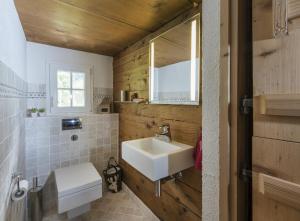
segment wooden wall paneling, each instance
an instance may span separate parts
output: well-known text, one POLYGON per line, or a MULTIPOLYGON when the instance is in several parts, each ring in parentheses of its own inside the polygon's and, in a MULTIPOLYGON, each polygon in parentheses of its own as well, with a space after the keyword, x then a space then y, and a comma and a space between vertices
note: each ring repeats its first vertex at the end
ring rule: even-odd
POLYGON ((230 86, 229 82, 230 80, 229 62, 230 62, 229 56, 230 50, 230 41, 229 37, 230 33, 230 4, 231 4, 229 0, 221 0, 220 3, 220 16, 221 20, 220 33, 220 75, 220 95, 222 95, 219 101, 219 155, 220 153, 219 160, 220 177, 219 180, 219 221, 230 221, 229 212, 229 204, 228 206, 229 199, 230 169, 230 160, 229 133, 230 135, 229 126, 230 122, 229 117, 229 108, 228 108, 230 100, 229 90, 230 86))
MULTIPOLYGON (((184 220, 188 221, 197 220, 201 220, 201 172, 192 168, 183 171, 183 177, 175 182, 172 180, 166 181, 162 183, 162 195, 159 199, 155 197, 155 192, 154 183, 149 180, 121 159, 120 155, 120 161, 124 171, 124 181, 147 206, 162 220, 184 220)), ((160 124, 164 122, 170 123, 171 127, 172 138, 177 141, 195 146, 201 126, 201 106, 167 105, 134 104, 130 103, 115 103, 114 107, 120 118, 120 141, 153 136, 157 131, 160 124)), ((119 96, 120 90, 128 89, 131 93, 138 92, 139 96, 148 99, 148 73, 149 67, 148 42, 154 37, 200 12, 200 5, 199 7, 181 15, 156 32, 151 34, 120 53, 114 57, 114 100, 119 100, 119 96)))
POLYGON ((162 220, 183 221, 183 220, 190 221, 197 221, 201 220, 199 212, 201 211, 201 206, 194 204, 191 205, 191 203, 199 202, 197 198, 201 199, 201 193, 197 191, 192 193, 193 190, 189 188, 189 191, 183 192, 181 184, 174 184, 172 180, 168 182, 168 186, 162 185, 162 192, 160 198, 153 197, 154 193, 154 183, 149 180, 125 162, 121 161, 122 168, 126 171, 124 175, 124 181, 137 196, 142 199, 145 204, 162 220), (191 209, 187 207, 183 202, 188 199, 188 205, 191 209))
MULTIPOLYGON (((255 84, 254 87, 254 96, 264 95, 281 94, 286 96, 300 93, 300 80, 299 76, 300 68, 298 60, 300 47, 299 36, 300 38, 300 30, 295 30, 294 32, 283 38, 265 40, 254 42, 254 47, 255 49, 253 57, 255 65, 254 64, 253 76, 255 84)), ((258 105, 254 105, 254 136, 267 137, 277 139, 288 140, 296 142, 300 142, 300 120, 298 117, 274 116, 273 117, 259 114, 258 105)))
MULTIPOLYGON (((253 95, 259 97, 266 98, 266 107, 265 111, 261 112, 259 103, 255 99, 254 106, 254 120, 253 124, 254 128, 253 147, 253 168, 254 173, 253 180, 253 221, 265 220, 284 221, 284 220, 295 221, 300 219, 300 210, 288 201, 289 195, 297 196, 297 193, 291 194, 287 192, 283 195, 278 194, 278 190, 285 191, 282 187, 277 186, 275 192, 269 185, 268 194, 262 194, 258 187, 261 180, 259 174, 265 174, 271 176, 273 184, 280 185, 286 181, 295 185, 300 185, 299 165, 300 149, 300 117, 294 112, 297 105, 297 99, 295 99, 299 93, 300 76, 299 61, 298 62, 300 43, 299 39, 300 33, 299 26, 297 27, 298 19, 299 1, 288 0, 288 35, 279 36, 275 38, 269 36, 254 39, 253 47, 254 51, 253 56, 253 75, 254 83, 253 90, 253 95), (278 102, 285 106, 282 108, 277 105, 278 102), (289 109, 295 109, 292 113, 289 109)), ((259 33, 262 28, 256 24, 254 33, 259 33)), ((269 5, 275 2, 277 1, 269 1, 269 5)), ((263 16, 263 12, 256 12, 263 16)), ((268 6, 269 14, 271 9, 268 6)))
POLYGON ((252 17, 253 31, 253 40, 255 41, 265 39, 269 39, 273 38, 273 15, 272 4, 273 0, 253 0, 252 3, 253 13, 252 17))
POLYGON ((265 137, 275 139, 287 140, 295 142, 300 142, 300 119, 298 116, 297 118, 293 117, 283 117, 279 116, 279 117, 261 115, 259 114, 254 114, 254 136, 261 137, 265 137))
POLYGON ((282 199, 275 200, 265 196, 259 191, 259 177, 256 173, 264 173, 271 176, 297 184, 300 184, 300 177, 299 173, 300 161, 299 162, 300 154, 300 143, 284 141, 266 138, 254 137, 253 140, 253 170, 255 173, 253 180, 254 189, 253 198, 254 207, 253 220, 256 221, 266 220, 267 216, 268 220, 277 221, 282 221, 286 220, 293 221, 299 220, 300 214, 300 210, 294 208, 282 202, 282 199))
POLYGON ((287 6, 288 14, 288 31, 291 32, 300 28, 300 2, 297 0, 287 0, 288 2, 288 8, 287 6))
POLYGON ((259 173, 258 176, 258 186, 259 192, 266 196, 267 197, 280 202, 284 204, 294 208, 298 210, 300 210, 300 185, 295 183, 291 182, 272 176, 267 175, 263 173, 259 173))
POLYGON ((300 29, 294 32, 283 38, 274 39, 259 41, 254 42, 254 47, 255 49, 253 57, 255 65, 253 70, 254 76, 254 82, 257 82, 254 86, 254 96, 262 95, 281 94, 300 94, 300 89, 299 74, 300 68, 298 59, 300 55, 300 44, 299 40, 300 34, 300 29))
MULTIPOLYGON (((289 33, 294 31, 300 28, 300 4, 298 0, 253 0, 253 25, 254 29, 253 33, 253 37, 255 41, 259 40, 263 40, 270 39, 274 38, 274 18, 275 18, 274 14, 275 8, 275 2, 282 3, 282 10, 285 10, 285 2, 287 2, 287 24, 288 22, 287 28, 289 33)), ((281 15, 285 15, 282 12, 281 15)))
MULTIPOLYGON (((254 192, 253 195, 253 205, 256 209, 256 211, 253 215, 253 220, 256 221, 298 221, 300 213, 296 210, 290 207, 278 202, 268 198, 264 197, 265 196, 258 192, 254 192)), ((254 177, 253 182, 257 182, 254 177)))

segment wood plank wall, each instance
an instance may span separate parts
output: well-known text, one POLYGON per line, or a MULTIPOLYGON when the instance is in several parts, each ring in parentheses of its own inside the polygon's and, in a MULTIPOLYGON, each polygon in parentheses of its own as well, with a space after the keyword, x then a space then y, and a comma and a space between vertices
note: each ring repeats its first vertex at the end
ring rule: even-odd
MULTIPOLYGON (((162 220, 177 221, 175 220, 186 221, 201 220, 201 172, 192 168, 185 170, 181 179, 175 181, 171 180, 162 183, 162 191, 160 199, 155 197, 154 183, 141 174, 136 170, 125 162, 120 158, 120 163, 124 170, 124 181, 135 194, 162 220)), ((120 142, 127 140, 153 136, 161 123, 166 122, 170 124, 172 136, 174 140, 191 145, 195 145, 201 126, 201 105, 197 106, 161 105, 138 104, 124 103, 115 103, 114 107, 116 112, 120 113, 120 142)), ((149 40, 179 23, 200 12, 200 6, 182 14, 166 25, 115 56, 113 65, 114 71, 114 100, 119 100, 120 90, 128 90, 132 93, 137 92, 139 97, 148 98, 148 75, 149 59, 148 44, 149 40)))
MULTIPOLYGON (((289 185, 286 183, 293 183, 299 193, 300 179, 299 171, 300 163, 300 119, 298 115, 292 114, 286 116, 286 112, 269 113, 261 114, 260 110, 261 106, 257 103, 254 103, 253 141, 252 152, 252 170, 254 171, 253 182, 253 220, 258 221, 262 220, 267 221, 296 221, 300 220, 300 211, 295 202, 292 206, 288 203, 288 195, 289 185), (259 175, 268 175, 274 180, 281 180, 276 184, 270 185, 260 182, 259 175), (265 194, 261 191, 262 187, 272 190, 265 194), (279 194, 275 191, 280 190, 279 194)), ((300 20, 299 16, 294 16, 300 14, 299 0, 287 0, 287 5, 290 10, 287 11, 288 25, 288 35, 284 35, 273 37, 273 12, 274 4, 280 0, 275 1, 269 0, 254 0, 253 6, 253 97, 262 96, 279 98, 283 95, 287 98, 284 105, 286 109, 295 107, 295 102, 292 98, 300 94, 300 70, 299 66, 300 48, 300 33, 299 26, 300 20)), ((299 202, 298 194, 295 190, 292 195, 299 202)), ((281 1, 282 4, 285 8, 285 1, 281 1)))

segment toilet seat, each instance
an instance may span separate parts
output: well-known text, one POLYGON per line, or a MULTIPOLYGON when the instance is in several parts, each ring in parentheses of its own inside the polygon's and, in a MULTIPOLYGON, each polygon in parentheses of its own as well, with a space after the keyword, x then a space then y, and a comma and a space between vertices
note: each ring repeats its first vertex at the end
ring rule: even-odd
POLYGON ((92 163, 85 163, 69 167, 63 168, 55 170, 55 176, 57 189, 58 199, 58 213, 63 213, 83 206, 102 197, 102 179, 92 163))

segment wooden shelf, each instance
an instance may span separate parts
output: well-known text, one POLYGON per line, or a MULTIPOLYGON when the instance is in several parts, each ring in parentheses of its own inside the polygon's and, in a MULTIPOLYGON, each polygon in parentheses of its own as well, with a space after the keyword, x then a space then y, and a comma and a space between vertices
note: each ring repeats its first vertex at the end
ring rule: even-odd
POLYGON ((146 104, 148 104, 147 101, 144 100, 139 102, 131 101, 112 101, 115 103, 130 104, 143 104, 141 103, 146 104))
POLYGON ((257 107, 256 109, 256 113, 266 115, 288 116, 300 116, 300 94, 280 94, 276 95, 264 95, 258 96, 254 98, 254 102, 256 102, 255 107, 257 107))
POLYGON ((115 103, 128 103, 128 104, 132 103, 136 103, 137 102, 129 101, 112 101, 115 103))
POLYGON ((271 176, 262 173, 258 173, 258 186, 259 192, 263 194, 267 197, 275 200, 292 207, 298 210, 300 210, 300 185, 295 183, 290 182, 282 179, 271 176))

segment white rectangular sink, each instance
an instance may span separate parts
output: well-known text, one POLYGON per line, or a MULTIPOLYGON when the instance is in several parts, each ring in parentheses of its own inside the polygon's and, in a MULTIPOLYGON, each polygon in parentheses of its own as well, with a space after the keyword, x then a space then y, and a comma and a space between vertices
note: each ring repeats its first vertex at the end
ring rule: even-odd
POLYGON ((169 142, 162 141, 154 137, 146 138, 122 142, 122 157, 125 161, 151 180, 156 181, 169 176, 186 169, 192 167, 194 163, 193 156, 193 147, 189 145, 184 144, 173 141, 169 143, 169 142))

